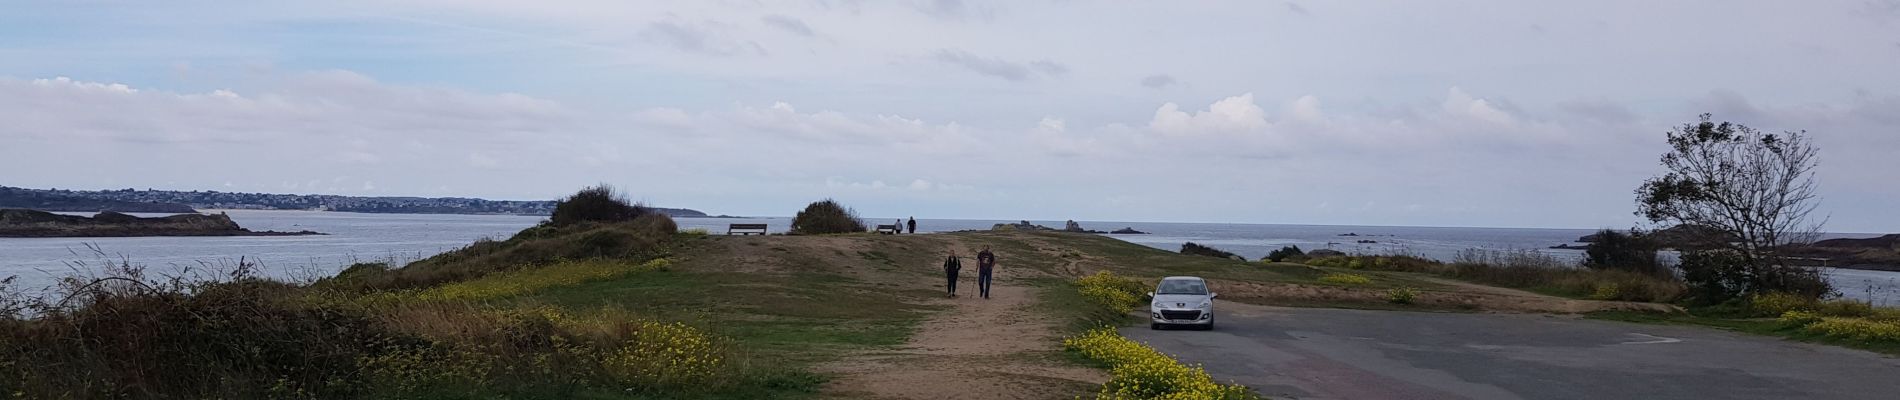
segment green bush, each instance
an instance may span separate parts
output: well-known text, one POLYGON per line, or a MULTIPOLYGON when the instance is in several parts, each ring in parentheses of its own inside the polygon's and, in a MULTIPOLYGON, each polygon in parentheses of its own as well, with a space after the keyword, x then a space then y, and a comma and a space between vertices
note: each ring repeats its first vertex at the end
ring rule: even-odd
POLYGON ((1098 305, 1121 312, 1142 304, 1146 297, 1145 292, 1149 286, 1136 280, 1120 276, 1106 270, 1102 270, 1094 274, 1080 278, 1076 282, 1082 295, 1098 305))
POLYGON ((647 213, 646 209, 630 202, 609 185, 603 184, 585 188, 576 193, 558 201, 547 223, 553 226, 567 226, 587 222, 614 222, 629 221, 647 213))
POLYGON ((1596 240, 1588 245, 1585 251, 1585 266, 1596 269, 1613 269, 1662 275, 1673 273, 1668 269, 1657 260, 1658 245, 1640 232, 1633 231, 1628 233, 1605 229, 1595 234, 1596 240))
POLYGON ((810 204, 794 216, 790 232, 797 234, 830 234, 864 232, 867 230, 866 225, 859 219, 854 210, 848 208, 831 199, 826 199, 810 204))
POLYGON ((1223 258, 1235 258, 1239 257, 1233 253, 1198 244, 1191 242, 1187 242, 1182 245, 1180 252, 1181 254, 1205 256, 1223 258))
POLYGON ((1782 316, 1792 311, 1813 312, 1817 304, 1814 299, 1798 295, 1779 292, 1759 294, 1748 297, 1748 308, 1755 316, 1782 316))
POLYGON ((1285 246, 1279 249, 1270 252, 1264 259, 1272 262, 1295 261, 1305 258, 1305 253, 1295 244, 1290 246, 1285 246))
POLYGON ((1875 308, 1869 303, 1848 299, 1836 299, 1819 302, 1813 309, 1820 315, 1831 317, 1872 317, 1875 313, 1875 308))
POLYGON ((1392 288, 1387 291, 1387 301, 1396 304, 1412 304, 1415 300, 1418 294, 1415 290, 1408 287, 1392 288))

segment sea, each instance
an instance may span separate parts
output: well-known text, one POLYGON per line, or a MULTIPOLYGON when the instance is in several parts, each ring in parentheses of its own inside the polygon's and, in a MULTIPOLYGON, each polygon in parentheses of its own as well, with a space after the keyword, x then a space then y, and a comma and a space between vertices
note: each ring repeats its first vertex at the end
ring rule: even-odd
MULTIPOLYGON (((333 274, 355 262, 384 262, 400 264, 459 248, 481 238, 504 239, 545 219, 541 217, 502 215, 391 214, 272 210, 224 210, 240 225, 255 231, 315 231, 328 234, 313 236, 75 238, 0 238, 0 278, 13 276, 13 290, 35 291, 52 287, 63 277, 97 275, 106 265, 141 265, 149 276, 177 275, 211 277, 226 273, 239 264, 254 265, 259 274, 285 280, 306 281, 333 274)), ((1362 254, 1406 254, 1449 261, 1465 250, 1534 251, 1567 261, 1581 261, 1581 250, 1548 249, 1555 245, 1572 243, 1596 229, 1493 228, 1077 221, 1084 229, 1107 231, 1128 227, 1148 234, 1106 236, 1173 252, 1189 241, 1257 259, 1282 246, 1297 246, 1306 250, 1329 249, 1362 254)), ((1900 305, 1900 272, 1835 269, 1825 271, 1843 296, 1884 305, 1900 305)), ((729 223, 767 224, 772 233, 787 231, 791 219, 784 217, 675 219, 681 229, 704 229, 714 234, 724 234, 729 223)), ((948 219, 918 219, 919 233, 990 229, 995 224, 1021 221, 948 219)), ((1066 221, 1028 220, 1039 225, 1062 228, 1066 221)), ((865 218, 868 224, 883 224, 898 218, 865 218)), ((1825 237, 1871 237, 1879 235, 1836 233, 1825 237)))

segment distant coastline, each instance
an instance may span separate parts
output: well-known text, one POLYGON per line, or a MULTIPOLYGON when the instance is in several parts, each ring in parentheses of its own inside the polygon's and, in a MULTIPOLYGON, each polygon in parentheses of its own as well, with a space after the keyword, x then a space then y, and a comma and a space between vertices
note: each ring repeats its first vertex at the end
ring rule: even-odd
MULTIPOLYGON (((450 197, 433 198, 421 197, 378 197, 252 193, 208 191, 137 190, 133 189, 97 190, 34 189, 0 186, 0 208, 17 208, 47 211, 82 212, 191 213, 200 210, 285 210, 330 211, 389 214, 445 214, 546 216, 551 214, 556 202, 552 200, 531 200, 527 201, 450 197)), ((697 210, 680 208, 647 207, 651 210, 677 218, 701 218, 709 216, 697 210)))
POLYGON ((238 225, 226 214, 203 214, 191 213, 149 218, 143 218, 117 212, 101 212, 91 217, 57 214, 45 211, 18 209, 0 209, 0 237, 21 238, 46 237, 136 237, 159 236, 279 236, 324 235, 313 231, 282 232, 274 231, 252 231, 238 225))

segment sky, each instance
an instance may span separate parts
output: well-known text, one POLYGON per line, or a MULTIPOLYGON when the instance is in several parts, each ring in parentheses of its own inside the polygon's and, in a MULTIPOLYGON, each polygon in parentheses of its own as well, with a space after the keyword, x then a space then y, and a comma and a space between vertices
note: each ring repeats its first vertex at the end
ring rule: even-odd
POLYGON ((787 216, 814 199, 835 198, 870 217, 1590 228, 1638 226, 1633 191, 1658 173, 1665 132, 1704 113, 1768 131, 1806 130, 1820 148, 1819 189, 1830 232, 1900 232, 1900 0, 1463 1, 734 1, 561 1, 409 0, 294 2, 0 1, 0 162, 0 185, 81 189, 140 188, 360 195, 551 199, 594 183, 608 183, 649 204, 737 215, 787 216))

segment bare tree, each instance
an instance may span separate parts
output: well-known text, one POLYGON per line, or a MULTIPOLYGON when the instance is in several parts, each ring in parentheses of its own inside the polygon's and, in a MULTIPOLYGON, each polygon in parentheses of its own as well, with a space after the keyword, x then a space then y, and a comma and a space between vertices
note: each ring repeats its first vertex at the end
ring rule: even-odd
POLYGON ((1810 218, 1819 200, 1815 193, 1814 169, 1818 163, 1817 150, 1808 140, 1805 131, 1763 133, 1743 125, 1727 122, 1712 122, 1711 114, 1702 114, 1698 123, 1684 124, 1666 134, 1671 150, 1660 158, 1668 173, 1646 181, 1637 192, 1638 213, 1654 223, 1708 227, 1732 236, 1717 245, 1734 250, 1740 261, 1735 291, 1742 294, 1758 290, 1787 290, 1796 283, 1790 279, 1819 279, 1814 270, 1790 266, 1775 249, 1814 240, 1824 222, 1810 218))

